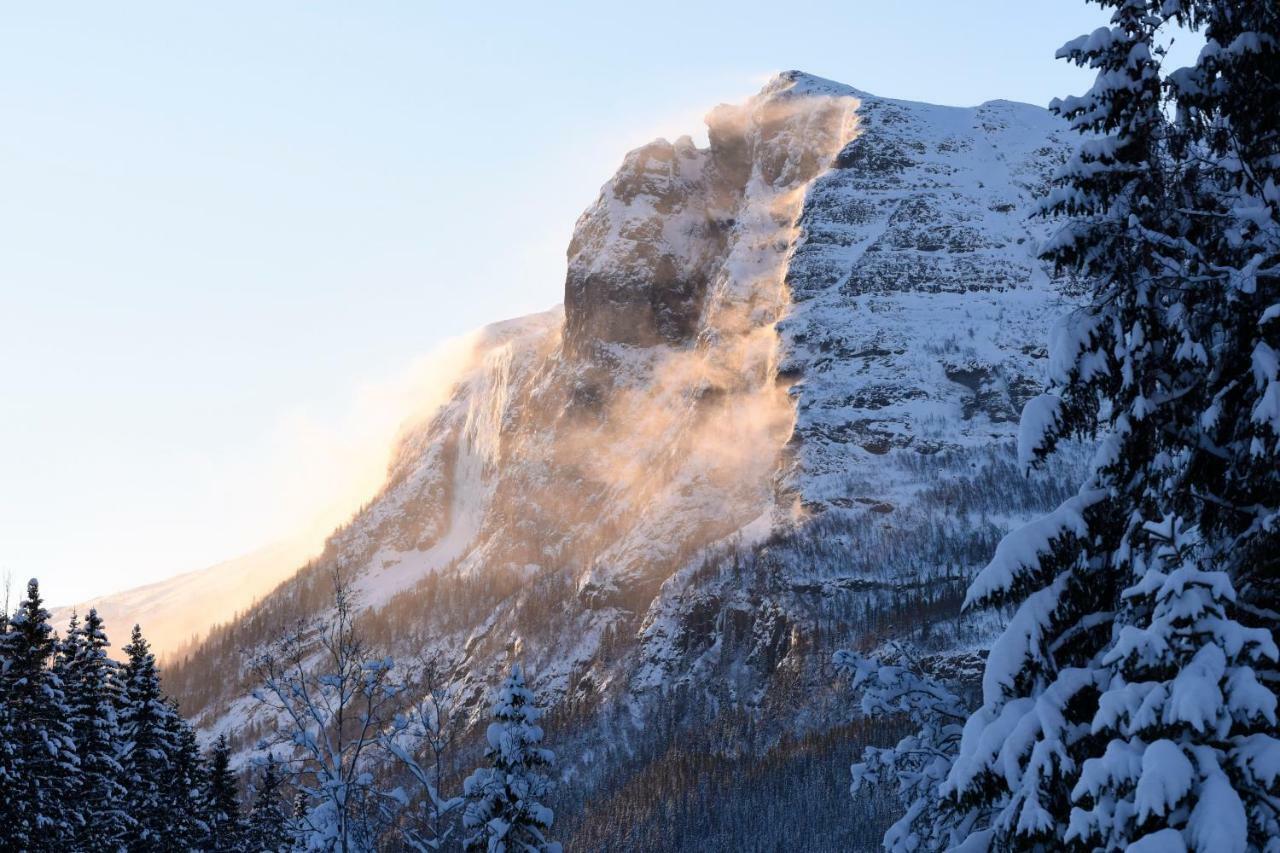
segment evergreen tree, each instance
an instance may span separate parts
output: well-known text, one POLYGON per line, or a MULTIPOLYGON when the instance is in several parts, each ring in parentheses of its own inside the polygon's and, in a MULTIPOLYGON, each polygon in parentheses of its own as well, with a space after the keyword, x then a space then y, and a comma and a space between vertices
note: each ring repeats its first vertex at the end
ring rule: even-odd
POLYGON ((281 789, 284 782, 274 755, 270 754, 263 768, 255 793, 246 828, 246 848, 257 853, 281 853, 291 849, 291 844, 288 818, 286 814, 281 789))
POLYGON ((120 736, 117 715, 119 700, 118 665, 108 657, 106 650, 110 645, 101 619, 96 610, 91 608, 82 626, 74 615, 60 649, 56 668, 64 682, 70 715, 69 719, 80 769, 79 784, 70 797, 70 808, 77 814, 76 843, 83 849, 118 849, 128 834, 131 820, 122 807, 126 792, 120 781, 124 771, 116 755, 120 736))
MULTIPOLYGON (((69 663, 78 654, 82 639, 78 614, 73 612, 69 622, 66 638, 55 639, 55 651, 52 665, 54 673, 63 686, 64 697, 70 713, 72 743, 79 763, 81 759, 74 720, 77 690, 69 671, 69 663)), ((70 823, 71 837, 81 837, 87 824, 87 815, 82 803, 82 795, 86 782, 82 771, 64 785, 64 809, 70 823)))
POLYGON ((13 839, 13 834, 6 827, 17 827, 21 802, 15 795, 18 790, 18 776, 20 765, 14 733, 13 715, 10 700, 16 636, 11 630, 8 609, 8 595, 0 612, 0 843, 6 847, 13 839))
POLYGON ((213 746, 208 762, 208 777, 204 797, 203 811, 208 824, 208 849, 217 853, 230 853, 241 848, 244 841, 245 828, 241 817, 237 782, 230 768, 230 750, 225 735, 220 735, 213 746))
POLYGON ((134 822, 125 841, 130 851, 159 851, 172 849, 169 842, 174 834, 174 820, 180 817, 171 813, 174 774, 173 759, 177 750, 171 718, 173 711, 161 692, 155 660, 139 626, 134 625, 130 643, 122 649, 128 658, 123 670, 120 716, 121 734, 120 761, 124 772, 123 783, 127 791, 125 806, 134 822))
POLYGON ((1008 536, 970 588, 965 606, 1017 606, 1009 626, 992 648, 983 681, 983 705, 970 719, 942 792, 956 809, 993 810, 989 825, 976 824, 969 843, 1001 849, 1058 849, 1065 841, 1100 848, 1242 850, 1274 843, 1280 763, 1273 690, 1263 684, 1278 658, 1274 641, 1280 387, 1276 345, 1278 236, 1275 175, 1254 170, 1280 166, 1274 110, 1277 77, 1275 4, 1139 0, 1098 0, 1113 11, 1112 25, 1069 43, 1058 55, 1099 72, 1090 93, 1052 105, 1087 137, 1046 207, 1071 218, 1046 248, 1048 257, 1093 279, 1092 303, 1057 330, 1051 352, 1051 392, 1028 404, 1020 431, 1022 460, 1035 465, 1071 433, 1103 433, 1090 476, 1078 495, 1050 515, 1008 536), (1174 17, 1192 25, 1219 19, 1219 32, 1235 34, 1229 46, 1212 39, 1194 69, 1172 77, 1181 110, 1177 124, 1166 119, 1157 34, 1174 17), (1247 56, 1247 83, 1232 96, 1226 57, 1247 56), (1242 17, 1262 29, 1244 32, 1242 17), (1235 584, 1248 591, 1241 608, 1235 584))
POLYGON ((1207 851, 1244 851, 1250 839, 1255 850, 1277 837, 1274 806, 1266 791, 1275 784, 1280 743, 1270 734, 1276 727, 1276 697, 1258 681, 1251 663, 1278 653, 1269 630, 1242 626, 1228 615, 1236 597, 1228 573, 1201 568, 1202 548, 1194 530, 1181 529, 1172 521, 1149 532, 1162 541, 1140 579, 1126 591, 1127 611, 1143 616, 1124 626, 1102 663, 1116 667, 1091 723, 1092 732, 1107 742, 1101 754, 1084 760, 1072 796, 1076 803, 1066 838, 1109 849, 1122 849, 1141 838, 1166 849, 1186 848, 1207 851))
MULTIPOLYGON (((1196 162, 1212 191, 1214 206, 1200 213, 1202 223, 1193 272, 1203 283, 1199 297, 1212 306, 1201 331, 1209 357, 1204 384, 1196 390, 1196 405, 1204 422, 1202 444, 1188 451, 1200 494, 1191 496, 1205 540, 1225 543, 1214 556, 1215 563, 1228 570, 1241 597, 1235 610, 1242 621, 1257 627, 1274 626, 1280 618, 1280 527, 1271 522, 1280 501, 1280 465, 1276 464, 1280 417, 1280 310, 1276 308, 1280 224, 1280 112, 1274 108, 1280 93, 1280 6, 1270 0, 1235 0, 1231 2, 1169 1, 1181 24, 1202 28, 1207 42, 1195 65, 1169 75, 1180 124, 1205 153, 1196 162)), ((1280 672, 1271 664, 1260 675, 1273 691, 1280 690, 1280 672)))
POLYGON ((1153 463, 1155 420, 1127 412, 1126 399, 1142 409, 1152 387, 1151 365, 1166 357, 1161 342, 1142 336, 1159 307, 1153 297, 1159 269, 1154 244, 1160 241, 1170 208, 1162 146, 1167 137, 1154 39, 1161 19, 1148 15, 1143 1, 1101 0, 1115 9, 1111 25, 1067 44, 1058 55, 1099 71, 1095 85, 1085 97, 1055 101, 1051 108, 1090 136, 1081 146, 1046 207, 1072 217, 1046 249, 1053 259, 1097 277, 1094 303, 1056 331, 1050 369, 1056 393, 1031 400, 1023 414, 1020 457, 1031 464, 1049 453, 1061 435, 1093 430, 1103 400, 1114 400, 1115 421, 1079 494, 1049 516, 1008 536, 969 589, 965 607, 1018 605, 1008 627, 992 648, 983 681, 983 705, 966 727, 957 759, 941 789, 954 809, 993 814, 989 825, 974 828, 998 847, 1024 848, 1061 842, 1071 810, 1070 790, 1077 757, 1088 751, 1089 723, 1106 675, 1096 666, 1111 634, 1111 620, 1128 558, 1120 543, 1130 541, 1147 514, 1141 474, 1153 463))
POLYGON ((464 842, 466 849, 502 853, 511 851, 560 851, 560 845, 545 838, 554 820, 553 812, 538 801, 549 792, 549 783, 541 769, 553 765, 554 753, 539 746, 543 734, 536 722, 541 714, 526 686, 520 664, 515 664, 499 691, 493 709, 494 722, 488 727, 486 757, 490 766, 478 769, 465 780, 463 826, 467 836, 464 842))
POLYGON ((208 775, 193 729, 181 716, 172 701, 166 698, 164 702, 167 712, 164 722, 170 751, 166 758, 169 771, 160 792, 164 808, 171 817, 166 832, 166 841, 173 847, 184 849, 204 848, 212 835, 211 816, 206 807, 209 803, 206 793, 209 785, 208 775))
POLYGON ((299 786, 295 791, 291 812, 288 835, 295 842, 295 846, 305 848, 309 845, 305 843, 314 835, 312 828, 314 824, 309 815, 310 805, 310 799, 305 789, 299 786))
POLYGON ((75 814, 69 809, 63 793, 79 787, 79 767, 69 721, 70 713, 60 675, 52 668, 56 644, 39 591, 38 582, 32 579, 5 632, 3 686, 4 766, 0 771, 6 783, 0 787, 0 848, 19 850, 61 850, 73 843, 76 828, 75 814))
POLYGON ((237 849, 236 843, 214 847, 208 843, 209 829, 202 812, 203 771, 193 731, 161 693, 154 659, 138 627, 125 651, 129 661, 122 669, 105 654, 109 644, 98 612, 91 610, 83 626, 73 615, 66 638, 58 642, 49 625, 34 579, 15 614, 0 617, 0 783, 0 848, 20 850, 150 850, 237 849))

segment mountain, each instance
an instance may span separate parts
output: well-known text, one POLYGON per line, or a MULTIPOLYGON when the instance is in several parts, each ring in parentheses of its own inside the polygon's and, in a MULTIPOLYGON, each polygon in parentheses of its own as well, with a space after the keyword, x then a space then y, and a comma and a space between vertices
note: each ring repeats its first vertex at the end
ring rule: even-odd
POLYGON ((586 849, 700 849, 750 830, 760 850, 777 827, 755 803, 750 773, 711 789, 688 788, 675 803, 664 773, 731 773, 747 755, 771 756, 796 784, 831 793, 807 819, 790 821, 815 832, 808 849, 847 849, 872 837, 872 823, 857 827, 847 796, 847 759, 834 744, 853 744, 856 716, 829 665, 832 651, 900 635, 958 671, 972 668, 994 628, 989 617, 957 617, 965 582, 1010 527, 1053 506, 1070 491, 1075 474, 1069 462, 1030 480, 1017 473, 1013 447, 1021 404, 1040 389, 1049 325, 1074 303, 1080 283, 1054 276, 1035 257, 1046 223, 1029 216, 1069 149, 1068 130, 1041 108, 1001 101, 958 109, 886 99, 799 72, 785 72, 743 105, 717 107, 707 117, 709 145, 659 139, 631 152, 578 222, 570 247, 563 309, 493 325, 477 337, 471 364, 443 407, 405 434, 380 495, 328 540, 324 555, 198 649, 167 680, 208 736, 225 731, 243 748, 271 726, 246 695, 253 681, 239 654, 322 604, 335 570, 359 590, 369 635, 398 659, 432 658, 478 721, 489 689, 515 658, 525 663, 561 755, 568 812, 603 818, 567 826, 586 849), (693 744, 722 764, 689 763, 693 744), (706 810, 737 821, 736 826, 705 823, 706 810))
POLYGON ((310 537, 287 540, 260 548, 239 557, 143 586, 52 609, 52 624, 60 628, 65 625, 73 613, 85 614, 90 608, 96 608, 108 626, 114 626, 117 636, 125 637, 130 626, 141 624, 154 651, 162 660, 200 642, 212 627, 231 620, 296 572, 301 564, 311 555, 316 542, 310 537))

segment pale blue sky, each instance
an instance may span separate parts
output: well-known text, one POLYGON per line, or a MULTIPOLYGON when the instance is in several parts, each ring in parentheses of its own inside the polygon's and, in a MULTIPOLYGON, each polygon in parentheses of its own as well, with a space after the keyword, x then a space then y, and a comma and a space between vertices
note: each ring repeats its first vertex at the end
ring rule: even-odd
POLYGON ((966 106, 997 97, 1038 103, 1085 88, 1088 77, 1051 58, 1058 44, 1101 23, 1098 10, 1073 0, 1002 2, 649 2, 634 4, 445 4, 426 2, 0 3, 0 571, 42 578, 49 598, 61 602, 146 582, 236 555, 278 535, 312 506, 292 507, 299 475, 313 499, 333 460, 367 437, 358 402, 440 341, 491 321, 549 307, 560 300, 565 247, 574 221, 628 149, 656 136, 700 132, 700 116, 715 103, 750 95, 772 71, 797 67, 887 96, 966 106))

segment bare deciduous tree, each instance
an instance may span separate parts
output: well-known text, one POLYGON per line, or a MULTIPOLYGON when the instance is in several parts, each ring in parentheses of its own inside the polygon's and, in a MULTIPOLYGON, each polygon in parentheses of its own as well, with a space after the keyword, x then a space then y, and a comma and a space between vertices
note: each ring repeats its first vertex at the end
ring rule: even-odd
POLYGON ((347 852, 373 849, 385 818, 385 798, 375 789, 372 758, 382 734, 392 721, 399 690, 393 678, 393 660, 372 655, 355 628, 354 594, 337 569, 333 575, 333 605, 327 614, 315 620, 302 620, 252 660, 263 686, 253 694, 279 721, 277 733, 266 745, 281 747, 282 763, 290 770, 306 809, 296 816, 306 848, 347 852))
MULTIPOLYGON (((379 741, 384 750, 404 768, 421 790, 421 810, 414 809, 402 829, 403 841, 411 850, 434 851, 442 849, 454 833, 457 810, 463 802, 462 797, 445 797, 440 792, 446 774, 454 771, 451 760, 457 727, 455 723, 459 709, 456 697, 446 684, 436 662, 422 659, 415 675, 415 690, 420 698, 394 719, 379 741)), ((405 794, 402 801, 406 806, 415 799, 405 794)))

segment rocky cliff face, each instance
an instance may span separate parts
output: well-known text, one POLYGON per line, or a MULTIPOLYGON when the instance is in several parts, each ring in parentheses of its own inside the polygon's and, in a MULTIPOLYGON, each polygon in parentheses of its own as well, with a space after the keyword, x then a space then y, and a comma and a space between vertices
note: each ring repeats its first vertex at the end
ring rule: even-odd
POLYGON ((221 634, 173 677, 207 731, 251 732, 266 724, 242 695, 249 678, 225 650, 260 641, 284 616, 320 603, 325 568, 339 566, 356 584, 380 636, 396 656, 442 660, 454 689, 480 712, 484 690, 514 657, 525 661, 542 700, 575 715, 577 738, 563 747, 570 767, 599 754, 601 727, 639 725, 679 690, 688 719, 741 710, 775 733, 827 726, 850 712, 831 696, 830 650, 898 631, 937 649, 980 646, 989 626, 951 618, 965 577, 1010 525, 1046 507, 1067 487, 1063 470, 1031 482, 1014 475, 1011 444, 1021 403, 1039 386, 1047 325, 1072 303, 1072 283, 1052 278, 1034 256, 1039 227, 1028 214, 1067 147, 1066 130, 1039 108, 997 101, 967 110, 888 100, 792 71, 743 105, 719 107, 708 116, 709 147, 659 140, 632 152, 579 221, 570 247, 564 309, 492 326, 480 336, 471 367, 444 408, 406 435, 382 494, 331 539, 322 559, 221 634), (192 672, 240 672, 216 690, 191 680, 192 672))
MULTIPOLYGON (((749 290, 761 283, 726 265, 742 254, 749 239, 771 237, 790 243, 802 190, 831 160, 852 134, 853 91, 824 88, 813 78, 784 74, 746 105, 719 107, 708 116, 709 148, 699 150, 687 136, 673 143, 660 139, 630 153, 597 202, 581 216, 570 247, 565 303, 567 351, 587 355, 603 344, 688 345, 714 326, 727 290, 749 290)), ((777 243, 750 247, 759 255, 782 255, 786 248, 777 243)), ((775 294, 758 293, 756 298, 777 302, 775 294)))

